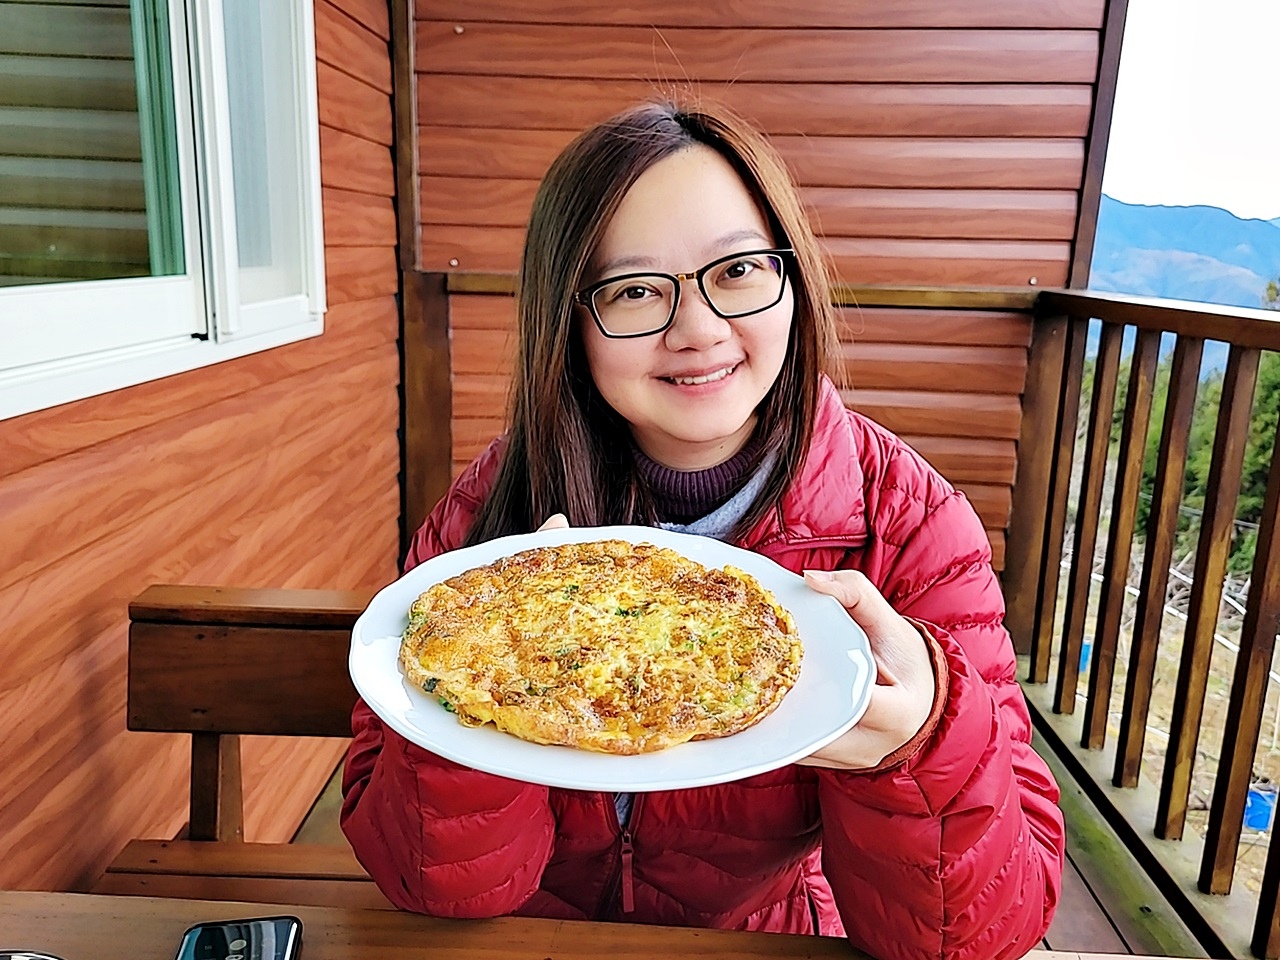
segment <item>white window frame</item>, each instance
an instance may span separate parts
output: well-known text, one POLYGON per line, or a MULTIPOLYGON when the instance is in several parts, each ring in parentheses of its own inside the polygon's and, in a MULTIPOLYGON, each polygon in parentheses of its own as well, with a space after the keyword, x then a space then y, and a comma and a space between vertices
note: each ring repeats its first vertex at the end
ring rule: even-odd
POLYGON ((275 47, 281 56, 290 55, 298 97, 294 107, 298 118, 302 236, 293 237, 302 249, 302 294, 241 306, 231 154, 231 126, 221 0, 168 0, 186 275, 69 282, 0 288, 0 420, 90 397, 319 335, 326 310, 313 6, 311 0, 290 0, 293 50, 275 47))

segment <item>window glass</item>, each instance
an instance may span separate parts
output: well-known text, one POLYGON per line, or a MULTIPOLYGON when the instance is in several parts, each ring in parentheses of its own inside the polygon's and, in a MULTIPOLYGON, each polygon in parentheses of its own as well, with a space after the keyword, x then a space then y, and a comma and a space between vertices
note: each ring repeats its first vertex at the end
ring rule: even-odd
POLYGON ((293 58, 269 47, 263 38, 290 38, 296 34, 291 3, 261 3, 257 0, 224 0, 223 8, 235 202, 236 235, 240 270, 240 303, 249 304, 300 294, 305 290, 302 258, 304 232, 302 183, 298 171, 305 168, 299 125, 299 104, 302 99, 293 58))
POLYGON ((164 4, 153 0, 100 0, 77 4, 0 1, 0 286, 174 275, 185 273, 169 32, 164 4))

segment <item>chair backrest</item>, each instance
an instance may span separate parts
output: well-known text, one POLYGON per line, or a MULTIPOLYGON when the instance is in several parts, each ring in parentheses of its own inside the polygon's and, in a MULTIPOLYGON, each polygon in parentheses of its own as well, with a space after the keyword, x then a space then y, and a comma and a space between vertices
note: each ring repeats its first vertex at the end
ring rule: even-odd
POLYGON ((130 620, 127 725, 130 730, 192 734, 191 808, 188 835, 193 839, 238 839, 243 834, 238 734, 350 737, 350 716, 357 697, 346 667, 352 625, 372 597, 369 591, 267 590, 158 585, 149 588, 129 606, 130 620))

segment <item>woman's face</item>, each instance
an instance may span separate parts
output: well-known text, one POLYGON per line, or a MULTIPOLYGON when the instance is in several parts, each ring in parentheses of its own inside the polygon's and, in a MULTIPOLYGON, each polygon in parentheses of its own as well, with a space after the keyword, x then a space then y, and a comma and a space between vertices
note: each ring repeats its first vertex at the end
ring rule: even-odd
MULTIPOLYGON (((629 422, 636 443, 652 459, 678 470, 704 469, 729 459, 743 447, 755 427, 756 410, 776 380, 786 356, 795 302, 789 279, 780 302, 760 313, 725 320, 710 309, 695 280, 682 281, 674 321, 664 332, 630 340, 604 337, 584 306, 577 308, 590 372, 597 389, 614 410, 629 422)), ((669 274, 690 273, 726 255, 777 246, 761 211, 733 167, 715 150, 698 144, 662 159, 642 174, 625 195, 593 255, 582 286, 620 275, 650 270, 669 274)))

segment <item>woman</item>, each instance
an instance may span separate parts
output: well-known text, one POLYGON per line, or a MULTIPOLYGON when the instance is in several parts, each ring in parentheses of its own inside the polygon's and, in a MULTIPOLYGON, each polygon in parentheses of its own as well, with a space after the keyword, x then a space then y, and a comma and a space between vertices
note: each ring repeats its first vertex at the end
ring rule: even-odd
POLYGON ((822 368, 834 358, 834 321, 818 247, 784 167, 763 138, 729 114, 646 104, 584 133, 555 161, 535 199, 520 273, 519 334, 510 430, 463 472, 414 538, 407 565, 466 544, 551 524, 652 523, 723 539, 768 556, 842 602, 870 638, 880 672, 866 715, 849 733, 795 765, 717 787, 618 796, 535 786, 469 770, 406 742, 359 703, 344 781, 343 827, 357 854, 385 894, 400 907, 453 918, 521 914, 841 935, 877 957, 1014 957, 1036 946, 1056 906, 1064 844, 1055 783, 1029 745, 1030 730, 985 533, 967 501, 895 436, 846 408, 822 368))

